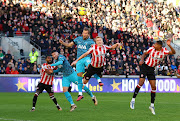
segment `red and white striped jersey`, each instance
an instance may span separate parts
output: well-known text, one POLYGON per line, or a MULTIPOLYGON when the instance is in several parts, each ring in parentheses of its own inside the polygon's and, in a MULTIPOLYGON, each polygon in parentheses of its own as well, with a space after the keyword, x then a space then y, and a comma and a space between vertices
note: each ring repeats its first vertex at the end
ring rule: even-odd
POLYGON ((151 47, 147 50, 147 51, 149 55, 145 62, 145 64, 146 64, 151 67, 154 67, 158 65, 158 63, 159 65, 161 61, 163 61, 166 56, 166 54, 167 56, 169 52, 164 46, 161 51, 156 51, 154 47, 155 46, 151 47))
POLYGON ((89 54, 92 53, 91 65, 94 67, 98 68, 104 66, 106 64, 106 60, 105 55, 107 50, 111 48, 111 47, 104 45, 100 47, 101 46, 97 46, 97 44, 93 44, 95 45, 92 45, 90 49, 88 50, 89 54))
POLYGON ((48 67, 46 66, 49 64, 45 63, 42 65, 41 79, 40 82, 41 83, 48 85, 52 85, 53 84, 54 76, 55 75, 48 75, 45 71, 45 70, 50 69, 54 69, 55 67, 56 66, 48 67))

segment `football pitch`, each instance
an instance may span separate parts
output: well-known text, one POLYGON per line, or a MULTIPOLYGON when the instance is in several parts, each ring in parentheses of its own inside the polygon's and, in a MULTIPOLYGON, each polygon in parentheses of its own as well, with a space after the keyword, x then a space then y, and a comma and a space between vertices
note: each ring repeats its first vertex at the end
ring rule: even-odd
POLYGON ((180 93, 157 93, 156 97, 155 106, 156 115, 154 116, 149 109, 150 101, 150 93, 140 93, 137 97, 135 106, 135 110, 131 110, 129 107, 129 103, 132 97, 132 93, 94 93, 98 100, 98 106, 94 105, 89 95, 83 93, 85 98, 78 102, 76 101, 77 97, 77 93, 71 93, 72 96, 75 103, 78 107, 74 112, 70 112, 70 105, 66 99, 63 93, 55 93, 55 98, 56 96, 58 102, 63 109, 62 111, 58 111, 52 101, 49 97, 47 93, 40 94, 38 98, 35 112, 30 112, 32 105, 32 100, 34 93, 0 93, 0 120, 3 121, 180 121, 180 93))

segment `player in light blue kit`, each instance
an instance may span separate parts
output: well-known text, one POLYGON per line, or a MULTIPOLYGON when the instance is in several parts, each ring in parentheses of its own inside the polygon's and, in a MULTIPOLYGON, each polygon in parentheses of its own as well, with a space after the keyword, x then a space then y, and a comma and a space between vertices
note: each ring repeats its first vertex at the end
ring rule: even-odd
MULTIPOLYGON (((53 71, 53 72, 51 70, 51 73, 63 72, 61 73, 63 73, 63 77, 62 81, 63 91, 65 95, 65 96, 70 103, 71 105, 71 110, 69 111, 73 111, 76 107, 77 109, 77 107, 74 103, 70 94, 68 91, 68 89, 70 85, 71 81, 72 82, 76 84, 78 84, 78 78, 77 74, 74 70, 70 64, 67 60, 65 56, 61 55, 56 51, 54 51, 56 50, 52 51, 52 56, 55 60, 55 63, 47 66, 57 66, 58 68, 58 69, 53 71)), ((89 89, 85 85, 84 90, 91 96, 92 100, 96 106, 98 103, 98 102, 96 98, 89 89)))
MULTIPOLYGON (((75 43, 77 46, 77 58, 78 58, 82 55, 88 51, 92 44, 96 44, 95 43, 92 39, 89 38, 90 31, 89 29, 85 27, 83 30, 82 36, 78 37, 73 40, 73 42, 67 43, 66 43, 61 40, 60 39, 60 43, 67 47, 72 47, 75 43)), ((78 61, 76 65, 76 69, 78 77, 78 85, 79 93, 77 101, 81 101, 79 100, 83 99, 82 88, 83 87, 82 80, 83 73, 85 72, 85 67, 89 67, 88 66, 91 62, 90 55, 88 55, 88 56, 78 61)), ((94 76, 97 80, 100 86, 103 86, 103 82, 102 84, 100 77, 96 74, 94 76)))

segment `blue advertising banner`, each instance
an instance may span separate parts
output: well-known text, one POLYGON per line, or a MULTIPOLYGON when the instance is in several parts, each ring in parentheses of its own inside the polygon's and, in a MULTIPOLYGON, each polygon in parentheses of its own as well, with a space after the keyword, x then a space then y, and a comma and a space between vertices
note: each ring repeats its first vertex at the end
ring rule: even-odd
MULTIPOLYGON (((139 79, 137 78, 102 78, 102 82, 104 83, 104 86, 102 87, 99 86, 95 78, 92 78, 87 85, 92 92, 108 92, 112 93, 123 92, 133 92, 135 88, 138 83, 139 79)), ((0 77, 0 92, 34 92, 36 89, 36 87, 40 80, 40 77, 0 77)), ((180 80, 175 78, 157 78, 156 83, 157 88, 157 92, 165 93, 166 92, 173 93, 178 92, 176 93, 180 93, 180 87, 179 89, 180 84, 180 80)), ((63 91, 62 86, 62 78, 56 77, 54 80, 54 85, 53 83, 54 91, 57 92, 61 92, 63 91)), ((151 91, 151 87, 150 86, 149 81, 146 80, 143 86, 140 91, 141 92, 149 92, 151 91)), ((73 84, 72 85, 72 92, 76 92, 79 90, 78 89, 77 85, 73 84)))

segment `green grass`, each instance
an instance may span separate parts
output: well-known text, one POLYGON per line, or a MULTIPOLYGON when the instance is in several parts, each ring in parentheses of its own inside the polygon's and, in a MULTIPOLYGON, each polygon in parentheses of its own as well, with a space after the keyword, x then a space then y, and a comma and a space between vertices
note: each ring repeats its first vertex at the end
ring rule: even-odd
POLYGON ((180 93, 157 93, 155 105, 156 110, 156 116, 152 115, 148 108, 150 104, 150 93, 140 93, 136 100, 135 110, 131 110, 129 107, 129 103, 132 97, 132 93, 95 93, 99 103, 98 106, 94 106, 93 102, 92 102, 90 97, 86 94, 84 94, 85 98, 78 102, 75 101, 77 97, 77 93, 71 93, 74 101, 78 107, 74 112, 69 112, 70 108, 70 104, 68 102, 65 98, 64 94, 60 93, 56 93, 55 96, 63 109, 63 111, 58 111, 53 103, 49 97, 47 93, 44 93, 39 96, 38 99, 35 112, 28 112, 31 108, 32 104, 32 100, 34 93, 0 93, 0 120, 13 121, 25 120, 34 121, 180 121, 180 93))

